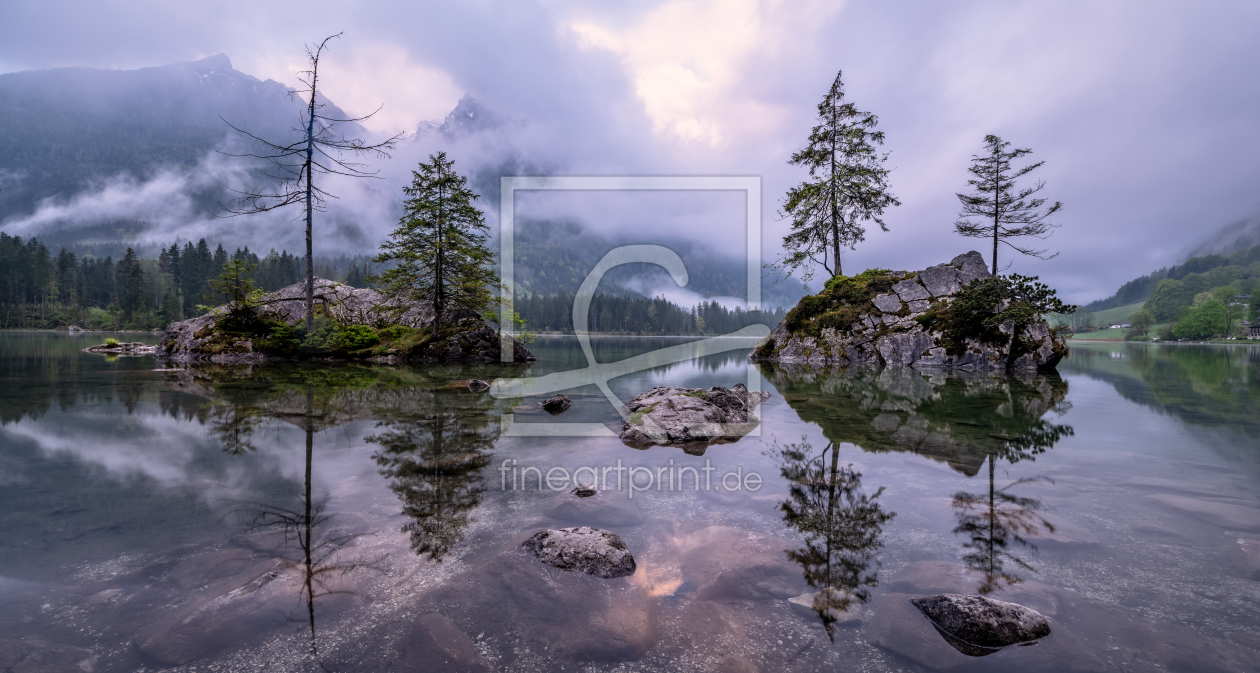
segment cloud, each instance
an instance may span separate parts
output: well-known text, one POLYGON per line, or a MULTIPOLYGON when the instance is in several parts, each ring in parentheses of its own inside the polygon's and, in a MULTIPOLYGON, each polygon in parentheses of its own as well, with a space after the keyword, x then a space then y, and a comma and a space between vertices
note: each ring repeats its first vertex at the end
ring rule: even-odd
MULTIPOLYGON (((378 2, 354 7, 315 2, 300 17, 271 2, 162 3, 139 0, 121 8, 79 3, 19 3, 0 28, 5 70, 59 66, 140 67, 226 52, 241 71, 290 83, 303 43, 345 30, 328 63, 328 96, 355 115, 385 104, 376 132, 442 117, 463 90, 527 124, 517 131, 451 143, 412 143, 382 167, 387 180, 343 187, 345 198, 329 214, 328 244, 369 247, 388 231, 407 172, 432 149, 449 149, 462 170, 535 170, 574 175, 755 175, 763 178, 765 249, 772 253, 789 225, 775 217, 783 193, 804 175, 785 161, 805 144, 818 102, 837 71, 843 68, 848 95, 860 108, 879 114, 891 156, 893 189, 905 205, 888 213, 889 233, 875 232, 845 259, 846 268, 923 268, 978 245, 951 232, 970 156, 989 132, 1036 151, 1049 197, 1067 204, 1050 247, 1063 253, 1053 262, 1019 259, 1013 270, 1040 275, 1076 302, 1110 294, 1120 283, 1172 262, 1216 228, 1259 211, 1260 134, 1253 112, 1260 107, 1260 62, 1252 53, 1260 35, 1260 4, 1181 5, 1128 1, 1037 3, 954 2, 820 3, 689 0, 597 5, 564 1, 444 3, 378 2)), ((635 227, 634 221, 668 222, 671 206, 642 202, 640 212, 582 210, 593 228, 635 227)), ((160 183, 97 194, 108 208, 136 197, 137 212, 163 217, 142 194, 169 194, 160 183)), ((725 221, 715 216, 673 227, 698 241, 723 241, 725 221)), ((299 241, 287 220, 266 225, 283 241, 299 241)), ((183 222, 181 231, 214 231, 222 222, 183 222)))

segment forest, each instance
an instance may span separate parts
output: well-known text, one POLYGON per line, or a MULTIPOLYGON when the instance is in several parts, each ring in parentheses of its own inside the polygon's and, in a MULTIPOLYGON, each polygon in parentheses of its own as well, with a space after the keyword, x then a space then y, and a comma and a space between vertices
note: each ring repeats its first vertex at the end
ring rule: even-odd
MULTIPOLYGON (((746 311, 739 307, 729 310, 716 301, 702 302, 688 310, 661 297, 651 298, 598 294, 593 297, 589 312, 589 328, 592 332, 649 335, 713 335, 728 334, 748 325, 764 324, 772 328, 786 316, 786 309, 778 307, 770 311, 746 311)), ((556 294, 542 295, 534 293, 515 302, 516 310, 524 320, 526 329, 533 332, 573 333, 572 306, 574 297, 562 291, 556 294)))
MULTIPOLYGON (((246 247, 228 253, 220 243, 213 251, 206 239, 166 246, 156 259, 140 258, 131 247, 120 259, 79 256, 63 248, 55 257, 43 242, 0 233, 0 328, 54 328, 76 325, 89 329, 154 329, 201 313, 200 306, 223 303, 211 290, 210 281, 218 277, 227 261, 237 259, 254 266, 251 276, 256 286, 268 292, 297 282, 304 277, 305 258, 272 250, 261 258, 246 247)), ((316 274, 366 288, 365 272, 355 257, 324 260, 316 258, 316 274)))
MULTIPOLYGON (((230 253, 220 244, 212 249, 207 239, 164 246, 157 258, 142 258, 130 247, 120 259, 80 256, 63 248, 55 256, 43 242, 0 233, 0 328, 55 328, 76 325, 89 329, 154 329, 203 313, 201 307, 222 304, 225 298, 214 294, 209 281, 218 277, 229 260, 239 260, 254 267, 250 274, 254 286, 270 292, 303 280, 306 258, 273 249, 261 257, 244 246, 230 253)), ((592 299, 590 329, 597 332, 676 335, 725 334, 755 323, 776 325, 786 313, 782 307, 766 312, 727 309, 714 300, 688 309, 663 299, 599 294, 592 299)), ((562 291, 548 295, 532 294, 517 300, 516 307, 528 331, 572 333, 572 296, 562 291)), ((357 287, 369 287, 370 270, 364 257, 315 258, 315 275, 357 287)))

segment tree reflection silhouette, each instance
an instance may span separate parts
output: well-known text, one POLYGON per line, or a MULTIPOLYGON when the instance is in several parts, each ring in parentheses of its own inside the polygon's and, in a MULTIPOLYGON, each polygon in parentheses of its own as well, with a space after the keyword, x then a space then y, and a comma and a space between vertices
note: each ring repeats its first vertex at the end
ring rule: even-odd
POLYGON ((1007 571, 1005 565, 1008 560, 1024 570, 1035 572, 1034 568, 1026 561, 1013 553, 1012 543, 1036 551, 1036 546, 1029 543, 1025 537, 1039 534, 1043 528, 1053 534, 1055 526, 1037 513, 1043 503, 1038 499, 1017 496, 1008 492, 1011 488, 1037 479, 1020 479, 1000 489, 995 489, 994 473, 995 459, 990 457, 988 495, 959 492, 953 496, 952 505, 957 511, 958 525, 952 533, 967 536, 963 560, 968 567, 981 573, 982 578, 977 591, 984 595, 1021 582, 1022 578, 1007 571))
POLYGON ((381 422, 382 431, 365 439, 382 447, 374 456, 383 477, 391 480, 389 486, 403 504, 403 514, 412 519, 401 529, 409 535, 412 550, 438 563, 463 538, 465 529, 474 521, 470 512, 480 504, 485 485, 483 471, 492 461, 492 449, 500 433, 498 421, 489 412, 488 398, 467 391, 438 389, 423 395, 417 400, 421 409, 410 417, 381 422))
MULTIPOLYGON (((316 501, 312 492, 314 465, 314 436, 321 421, 315 410, 315 394, 312 386, 307 385, 304 390, 305 412, 300 418, 288 413, 285 420, 300 424, 305 434, 305 463, 303 489, 294 508, 275 503, 243 503, 236 509, 250 517, 248 528, 251 532, 279 532, 282 540, 271 551, 288 567, 297 567, 301 574, 301 598, 306 608, 309 631, 311 659, 325 669, 318 654, 315 610, 316 598, 348 592, 337 588, 337 581, 348 573, 361 568, 375 568, 381 559, 361 560, 350 562, 340 559, 338 553, 363 533, 329 533, 331 516, 326 513, 326 501, 316 501), (316 536, 321 528, 325 533, 316 536)), ((231 456, 254 450, 252 434, 261 423, 263 416, 259 409, 228 405, 228 409, 214 417, 222 430, 215 434, 223 443, 223 450, 231 456)))
POLYGON ((1067 382, 1054 373, 1003 375, 948 371, 921 372, 911 369, 831 369, 794 365, 762 364, 762 370, 802 419, 819 425, 832 444, 851 443, 868 452, 906 451, 939 461, 970 477, 988 463, 989 491, 980 493, 958 492, 951 501, 959 521, 952 533, 966 536, 964 562, 983 576, 978 590, 986 594, 1020 581, 1015 569, 1034 571, 1028 561, 1015 553, 1018 548, 1036 549, 1027 540, 1054 527, 1039 513, 1042 501, 1013 494, 1012 489, 1038 479, 1020 479, 999 489, 996 484, 996 464, 1032 461, 1074 430, 1047 417, 1067 412, 1067 382))
POLYGON ((779 504, 785 523, 800 532, 806 540, 803 548, 787 551, 788 556, 803 568, 805 581, 816 590, 812 607, 819 617, 830 639, 834 640, 834 627, 839 615, 849 609, 854 602, 865 603, 870 599, 870 588, 877 585, 879 562, 876 554, 883 545, 882 527, 896 515, 885 511, 877 501, 884 490, 882 486, 870 495, 861 491, 861 474, 852 469, 852 465, 839 466, 839 445, 832 441, 817 455, 812 454, 813 446, 803 437, 800 443, 781 446, 776 443, 770 453, 780 461, 780 473, 791 484, 788 498, 779 504))

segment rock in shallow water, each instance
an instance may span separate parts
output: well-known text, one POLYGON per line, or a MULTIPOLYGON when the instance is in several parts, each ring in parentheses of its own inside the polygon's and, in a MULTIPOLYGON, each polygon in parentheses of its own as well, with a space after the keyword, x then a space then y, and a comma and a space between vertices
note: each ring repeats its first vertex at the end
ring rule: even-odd
POLYGON ((636 569, 635 560, 619 535, 604 530, 584 526, 579 527, 540 531, 521 545, 544 563, 565 570, 576 570, 599 577, 609 579, 632 575, 636 569))
POLYGON ((913 604, 942 631, 970 645, 994 649, 1038 639, 1050 635, 1049 623, 1040 613, 1020 605, 999 601, 976 595, 950 594, 941 594, 910 600, 913 604))
POLYGON ((737 440, 756 426, 751 412, 756 406, 770 397, 768 392, 751 393, 741 382, 728 389, 715 386, 707 389, 693 388, 658 387, 635 397, 627 406, 632 415, 624 424, 620 439, 631 446, 712 443, 737 440))
POLYGON ((457 576, 432 592, 416 597, 416 605, 427 611, 439 610, 469 633, 484 632, 488 634, 510 632, 519 635, 530 650, 547 652, 553 657, 587 661, 629 661, 638 659, 653 646, 657 637, 657 601, 641 585, 628 578, 605 579, 581 573, 563 572, 540 562, 531 554, 520 548, 500 552, 484 564, 457 576))
POLYGON ((625 493, 614 491, 602 491, 587 487, 579 487, 572 492, 558 498, 556 503, 546 513, 550 517, 571 522, 599 526, 631 526, 643 522, 643 514, 637 503, 627 497, 625 493))
POLYGON ((572 403, 570 398, 567 395, 559 394, 540 403, 542 409, 553 415, 559 414, 569 409, 572 403))

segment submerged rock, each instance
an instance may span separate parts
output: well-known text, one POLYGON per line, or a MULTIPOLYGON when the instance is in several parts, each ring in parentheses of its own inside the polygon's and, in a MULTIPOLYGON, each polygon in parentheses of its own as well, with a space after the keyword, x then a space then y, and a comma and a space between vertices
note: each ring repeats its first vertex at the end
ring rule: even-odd
POLYGON ((941 326, 933 320, 933 310, 943 309, 953 300, 953 295, 976 279, 991 278, 981 254, 973 250, 948 262, 916 272, 877 272, 868 278, 865 274, 843 284, 803 299, 773 331, 749 355, 751 359, 819 365, 864 365, 873 366, 1027 371, 1053 368, 1067 352, 1066 340, 1054 333, 1044 319, 1037 319, 1016 335, 1014 322, 999 326, 1000 337, 987 341, 970 337, 950 351, 941 326))
POLYGON ((631 446, 734 442, 757 426, 752 419, 752 410, 771 396, 769 392, 751 393, 741 382, 728 389, 716 386, 707 389, 695 388, 658 387, 635 397, 627 406, 632 415, 623 424, 620 440, 631 446))
POLYGON ((845 625, 859 623, 862 619, 862 602, 856 599, 851 600, 848 606, 843 610, 828 606, 825 601, 825 596, 820 592, 814 592, 788 599, 789 603, 795 612, 804 616, 820 618, 825 614, 827 620, 836 625, 845 625))
POLYGON ((0 639, 0 671, 19 673, 37 673, 84 672, 92 673, 100 657, 91 650, 53 642, 41 637, 28 637, 23 639, 0 639))
POLYGON ((1054 635, 1039 641, 1030 647, 978 648, 976 652, 986 655, 981 663, 976 660, 976 654, 966 653, 958 648, 959 641, 936 627, 910 600, 924 597, 891 592, 880 598, 873 618, 865 627, 871 643, 902 656, 927 670, 942 671, 1017 671, 1024 673, 1102 672, 1115 669, 1096 654, 1107 649, 1102 644, 1113 642, 1105 638, 1083 642, 1069 630, 1057 623, 1053 623, 1054 635))
POLYGON ((1006 646, 1037 640, 1050 634, 1050 627, 1045 617, 1036 611, 1020 605, 992 599, 977 595, 941 594, 910 600, 943 634, 953 637, 950 644, 965 654, 981 656, 1006 646))
POLYGON ((540 403, 541 408, 551 414, 555 415, 563 412, 570 408, 572 404, 571 400, 567 395, 559 394, 540 403))
POLYGON ((785 600, 800 595, 806 587, 800 567, 791 561, 785 551, 797 547, 794 542, 752 531, 722 526, 711 526, 685 536, 677 542, 679 555, 678 563, 682 579, 696 591, 697 598, 704 600, 785 600))
POLYGON ((631 526, 643 522, 643 515, 638 504, 624 493, 607 490, 598 490, 591 487, 577 487, 572 493, 561 496, 555 504, 547 510, 547 515, 553 518, 587 525, 604 526, 631 526))
POLYGON ((120 342, 112 344, 108 343, 87 347, 82 350, 86 352, 99 353, 117 355, 142 355, 155 353, 158 347, 145 344, 141 342, 120 342))
POLYGON ((420 670, 436 673, 477 673, 491 670, 489 662, 477 652, 471 638, 455 626, 444 615, 433 613, 419 617, 402 644, 402 660, 404 670, 420 670))
POLYGON ((626 577, 607 579, 581 573, 563 571, 538 561, 533 555, 518 547, 498 553, 484 564, 459 575, 435 590, 417 597, 415 603, 425 611, 439 610, 450 619, 466 627, 467 632, 512 633, 520 637, 526 646, 537 651, 547 651, 551 656, 584 661, 633 661, 639 659, 657 642, 657 601, 639 584, 626 577))
POLYGON ((1251 532, 1260 532, 1260 509, 1244 505, 1241 500, 1232 502, 1188 497, 1168 494, 1145 495, 1146 501, 1179 511, 1224 529, 1251 532))
POLYGON ((544 563, 565 570, 575 570, 606 579, 617 578, 632 575, 636 569, 636 563, 631 553, 619 535, 605 530, 583 526, 579 527, 540 531, 521 545, 544 563))

